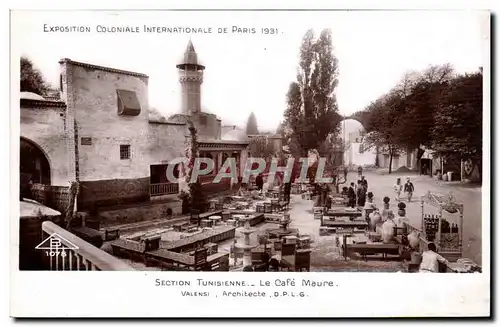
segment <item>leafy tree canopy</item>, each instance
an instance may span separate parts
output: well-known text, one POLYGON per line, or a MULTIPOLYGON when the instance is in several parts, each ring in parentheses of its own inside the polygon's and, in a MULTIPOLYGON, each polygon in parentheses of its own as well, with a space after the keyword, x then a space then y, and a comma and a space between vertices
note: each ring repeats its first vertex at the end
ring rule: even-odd
POLYGON ((482 114, 483 92, 482 88, 483 78, 482 73, 468 74, 459 76, 451 82, 445 95, 442 99, 434 116, 435 120, 432 130, 432 147, 439 152, 445 153, 457 153, 462 157, 481 157, 482 153, 482 124, 483 118, 482 114))
POLYGON ((37 69, 29 58, 25 57, 21 57, 20 62, 20 92, 30 92, 45 96, 49 90, 49 84, 45 80, 41 72, 37 69))
POLYGON ((339 130, 339 124, 341 117, 338 113, 335 91, 338 84, 338 62, 333 53, 333 48, 330 30, 324 29, 317 40, 310 29, 304 36, 300 50, 300 58, 296 82, 291 82, 287 96, 287 107, 285 113, 285 123, 290 130, 289 141, 303 156, 307 156, 308 150, 317 149, 330 133, 337 134, 339 130))

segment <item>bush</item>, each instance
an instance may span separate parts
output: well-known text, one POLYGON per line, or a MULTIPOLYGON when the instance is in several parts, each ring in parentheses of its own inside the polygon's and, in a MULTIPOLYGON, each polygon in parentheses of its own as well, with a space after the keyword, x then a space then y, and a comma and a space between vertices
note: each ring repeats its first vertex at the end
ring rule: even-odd
POLYGON ((182 214, 188 214, 190 211, 190 205, 191 199, 189 194, 183 191, 182 191, 179 197, 181 199, 182 203, 182 214))
POLYGON ((208 202, 203 190, 202 186, 198 181, 195 183, 190 184, 190 190, 191 198, 190 209, 193 210, 198 210, 202 213, 207 211, 208 207, 208 202))

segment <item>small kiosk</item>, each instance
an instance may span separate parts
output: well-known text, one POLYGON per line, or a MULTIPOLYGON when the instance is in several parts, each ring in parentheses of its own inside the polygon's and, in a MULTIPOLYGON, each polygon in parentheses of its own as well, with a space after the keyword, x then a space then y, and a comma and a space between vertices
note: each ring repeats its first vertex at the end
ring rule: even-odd
POLYGON ((425 195, 421 197, 421 210, 422 236, 427 243, 434 242, 439 253, 449 261, 453 262, 462 257, 463 225, 463 212, 464 206, 456 201, 452 191, 447 195, 439 195, 430 191, 425 195), (426 213, 426 204, 438 209, 438 214, 433 214, 426 213), (451 213, 447 218, 443 218, 443 212, 451 213))

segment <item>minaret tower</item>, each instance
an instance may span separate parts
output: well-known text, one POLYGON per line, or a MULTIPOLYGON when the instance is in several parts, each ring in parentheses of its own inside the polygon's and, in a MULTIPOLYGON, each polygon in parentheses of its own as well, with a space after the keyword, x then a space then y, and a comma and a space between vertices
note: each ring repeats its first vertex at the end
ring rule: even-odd
POLYGON ((190 40, 185 51, 183 59, 176 67, 179 69, 179 79, 182 89, 182 105, 181 103, 182 113, 190 116, 197 115, 201 110, 201 85, 203 81, 203 72, 206 66, 199 64, 197 54, 191 41, 190 40))

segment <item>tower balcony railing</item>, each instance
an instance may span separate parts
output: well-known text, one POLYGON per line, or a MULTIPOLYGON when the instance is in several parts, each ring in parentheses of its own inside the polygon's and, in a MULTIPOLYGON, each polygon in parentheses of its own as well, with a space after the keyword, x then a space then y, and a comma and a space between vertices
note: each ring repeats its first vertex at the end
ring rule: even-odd
POLYGON ((90 271, 115 271, 136 270, 121 260, 98 248, 80 238, 50 221, 46 221, 42 223, 42 234, 46 237, 51 237, 55 242, 56 246, 52 247, 52 241, 50 249, 42 249, 46 264, 51 271, 79 271, 83 270, 90 271))
POLYGON ((203 71, 196 71, 184 70, 180 70, 179 73, 180 78, 198 78, 203 79, 203 71))

